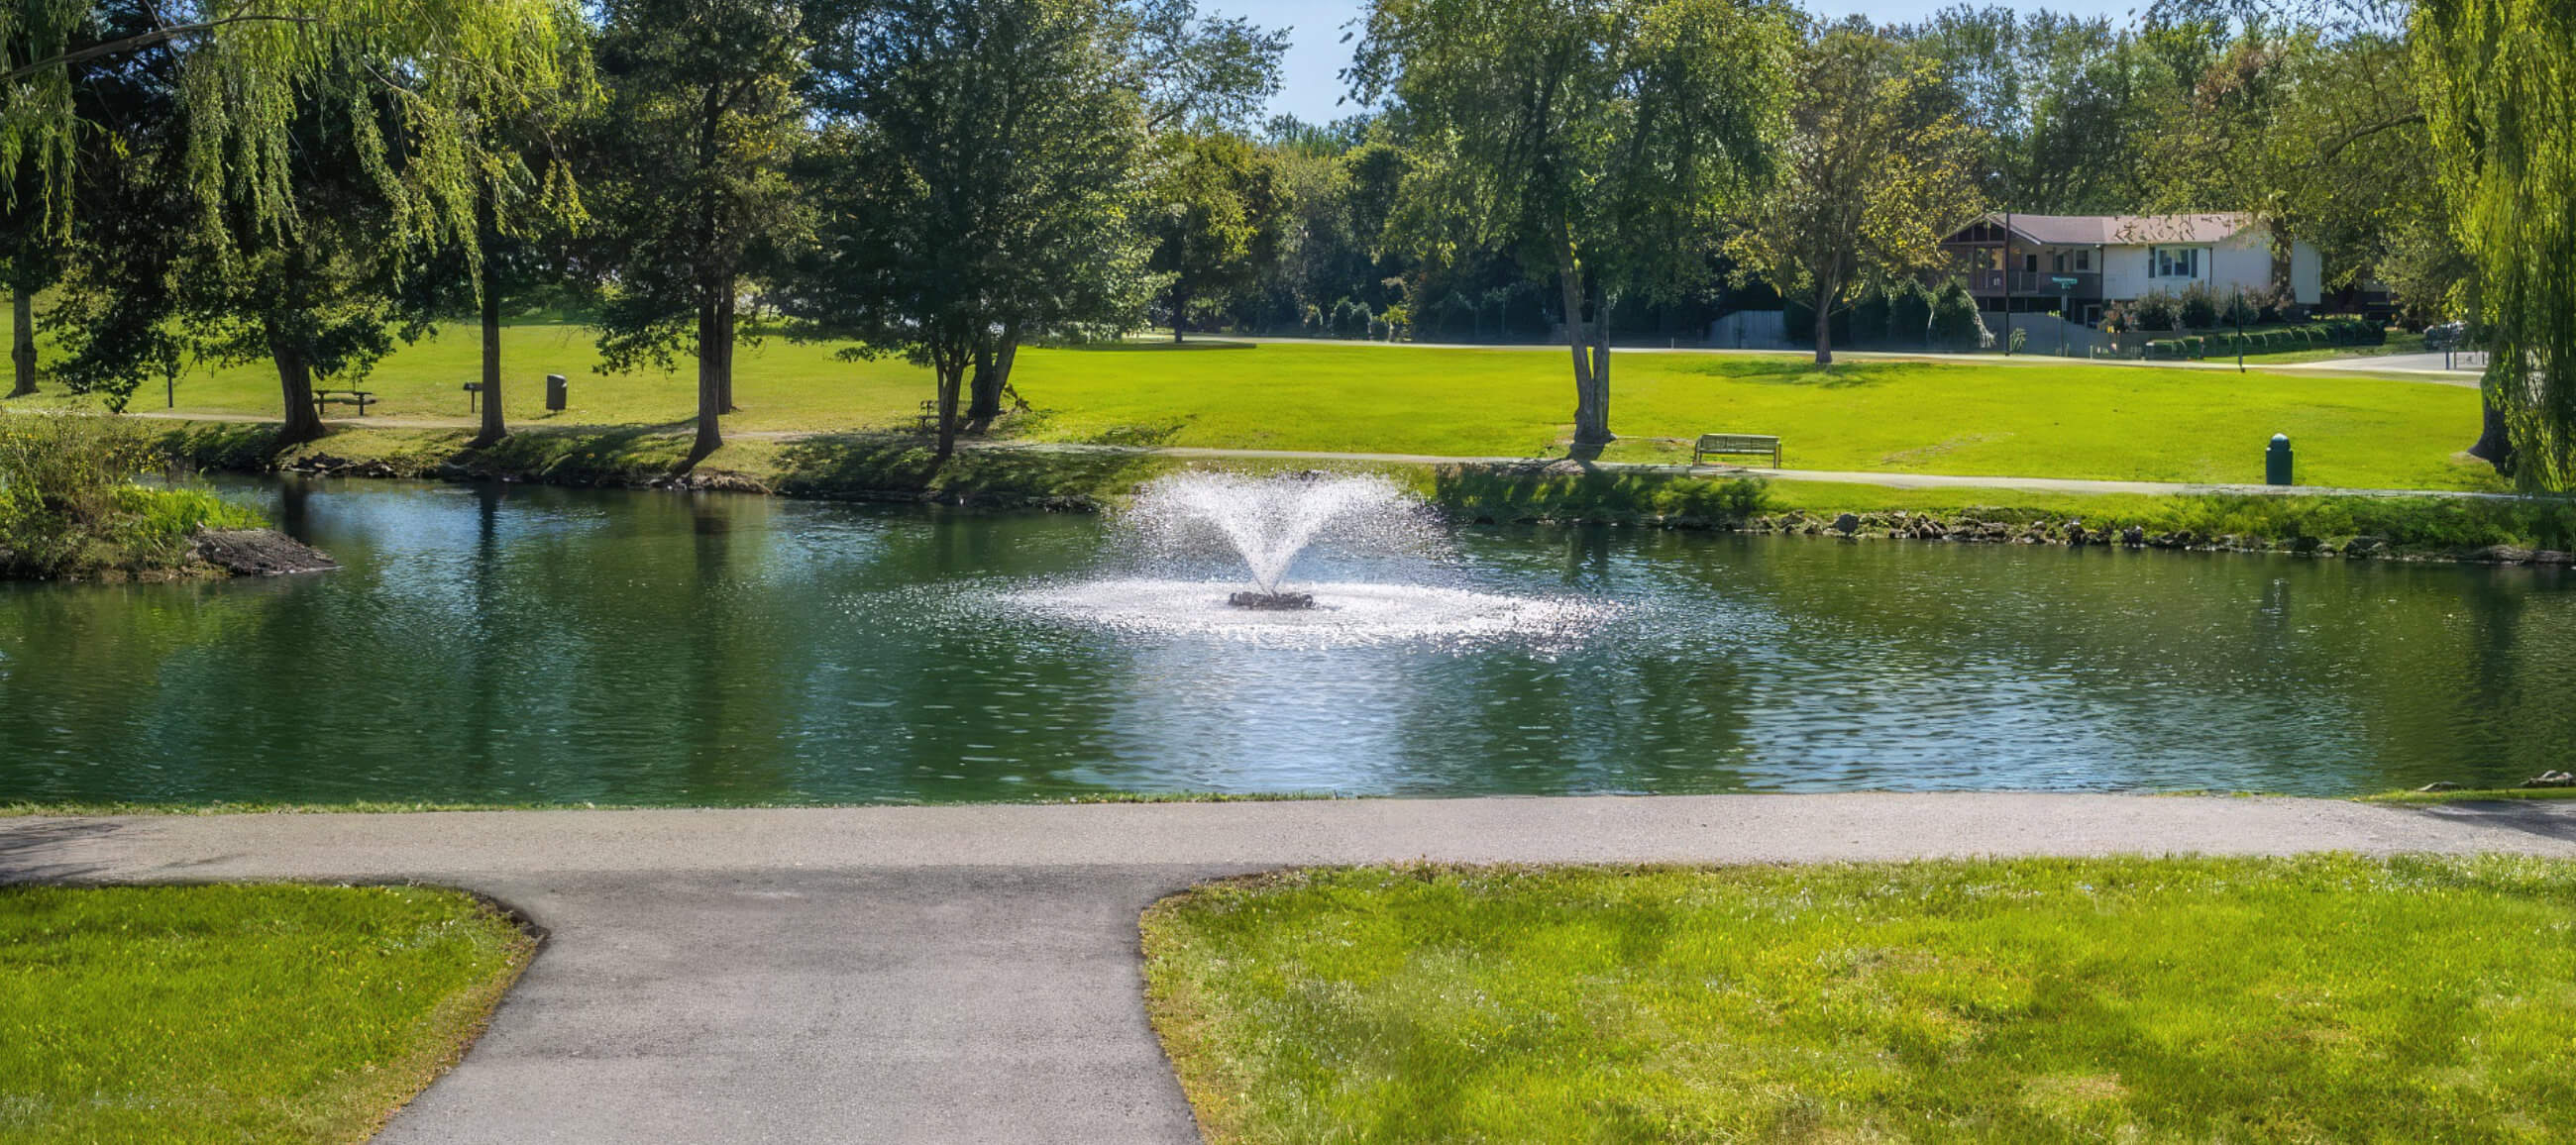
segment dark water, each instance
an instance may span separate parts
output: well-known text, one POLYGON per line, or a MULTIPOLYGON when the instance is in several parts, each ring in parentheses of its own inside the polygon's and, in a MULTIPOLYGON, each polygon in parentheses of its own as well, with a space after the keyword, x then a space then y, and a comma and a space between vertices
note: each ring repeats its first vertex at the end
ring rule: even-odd
POLYGON ((1878 789, 2240 789, 2339 794, 2423 784, 2511 782, 2576 758, 2576 580, 2553 572, 2020 547, 1748 538, 1635 531, 1464 530, 1452 560, 1421 575, 1461 588, 1604 603, 1618 614, 1587 634, 1469 646, 1407 640, 1352 647, 1264 647, 1198 634, 1139 634, 1054 623, 999 602, 1031 584, 1083 577, 1112 560, 1104 524, 1084 517, 955 515, 755 498, 369 483, 231 487, 349 566, 315 578, 188 585, 0 587, 0 800, 969 801, 1108 791, 1323 791, 1422 794, 1878 789))

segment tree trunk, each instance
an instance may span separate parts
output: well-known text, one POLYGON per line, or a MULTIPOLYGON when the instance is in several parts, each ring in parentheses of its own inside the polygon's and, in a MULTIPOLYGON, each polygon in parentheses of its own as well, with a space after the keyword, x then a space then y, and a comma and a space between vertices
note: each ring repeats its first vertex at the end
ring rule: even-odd
POLYGON ((937 408, 937 436, 934 466, 944 464, 955 452, 960 409, 959 398, 966 366, 963 353, 938 359, 935 366, 938 383, 937 408))
POLYGON ((9 397, 33 396, 36 392, 36 350, 32 302, 34 292, 22 284, 12 284, 13 315, 13 345, 11 354, 13 366, 13 384, 9 397))
POLYGON ((1570 243, 1559 248, 1560 289, 1577 393, 1574 444, 1576 454, 1595 453, 1613 439, 1608 429, 1606 315, 1596 315, 1595 324, 1600 329, 1589 337, 1582 314, 1586 291, 1582 274, 1570 243))
POLYGON ((507 434, 506 421, 502 406, 503 394, 501 375, 501 309, 500 296, 488 270, 488 251, 492 248, 486 246, 486 270, 479 285, 479 301, 482 360, 480 381, 481 421, 479 432, 469 445, 476 448, 487 447, 499 443, 507 434))
POLYGON ((721 366, 718 377, 718 393, 719 409, 723 413, 739 412, 734 397, 734 361, 737 342, 736 282, 728 278, 718 299, 720 334, 719 355, 721 366))
POLYGON ((983 434, 1003 413, 1002 398, 1006 388, 1018 341, 1016 322, 1007 323, 997 340, 977 345, 972 374, 968 383, 968 407, 964 416, 968 433, 983 434))
POLYGON ((683 469, 691 467, 722 447, 720 417, 723 410, 725 361, 722 317, 713 292, 701 296, 697 317, 698 403, 695 441, 683 469))
POLYGON ((2511 476, 2514 470, 2514 452, 2504 408, 2489 395, 2482 403, 2482 433, 2477 442, 2467 451, 2470 455, 2489 462, 2500 475, 2511 476))
POLYGON ((1183 343, 1184 339, 1183 331, 1187 306, 1187 295, 1176 284, 1172 292, 1171 314, 1173 338, 1175 344, 1183 343))
POLYGON ((1815 317, 1813 335, 1815 364, 1828 367, 1833 362, 1830 326, 1830 301, 1838 292, 1838 285, 1829 284, 1819 281, 1814 310, 1815 317))
POLYGON ((272 326, 267 332, 271 353, 281 381, 284 418, 278 438, 278 445, 293 445, 318 439, 326 432, 314 402, 312 371, 302 347, 281 334, 272 326))

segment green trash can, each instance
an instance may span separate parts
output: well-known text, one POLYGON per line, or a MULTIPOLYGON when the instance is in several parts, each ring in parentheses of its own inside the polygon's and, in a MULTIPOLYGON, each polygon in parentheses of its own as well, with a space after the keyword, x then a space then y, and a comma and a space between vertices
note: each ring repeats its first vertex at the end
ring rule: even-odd
POLYGON ((2266 459, 2266 480, 2270 486, 2289 486, 2293 484, 2293 455, 2290 440, 2286 435, 2276 433, 2270 441, 2266 459))

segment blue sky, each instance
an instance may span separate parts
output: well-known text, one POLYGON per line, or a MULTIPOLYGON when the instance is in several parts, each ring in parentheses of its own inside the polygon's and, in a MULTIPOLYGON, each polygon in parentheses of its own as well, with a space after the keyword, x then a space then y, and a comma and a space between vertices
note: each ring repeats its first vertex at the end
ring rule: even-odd
MULTIPOLYGON (((1243 16, 1265 26, 1293 28, 1292 44, 1285 58, 1285 83, 1270 110, 1316 122, 1351 113, 1352 108, 1335 106, 1346 90, 1336 74, 1349 60, 1349 45, 1340 42, 1344 25, 1359 15, 1364 5, 1358 0, 1202 0, 1202 11, 1243 16)), ((1808 10, 1832 17, 1860 13, 1882 22, 1908 22, 1951 4, 1954 0, 1881 0, 1875 4, 1856 0, 1804 0, 1808 10)), ((2059 0, 2053 4, 2029 0, 1985 0, 2018 9, 2033 10, 2044 7, 2064 12, 2121 17, 2141 5, 2134 0, 2059 0)))

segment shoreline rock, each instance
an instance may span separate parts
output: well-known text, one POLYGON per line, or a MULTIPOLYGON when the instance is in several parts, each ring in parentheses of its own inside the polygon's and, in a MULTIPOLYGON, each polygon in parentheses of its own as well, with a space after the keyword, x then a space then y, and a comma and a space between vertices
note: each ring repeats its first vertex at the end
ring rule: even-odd
POLYGON ((235 576, 282 576, 335 570, 342 567, 322 552, 273 529, 212 530, 199 533, 194 541, 196 559, 235 576))

